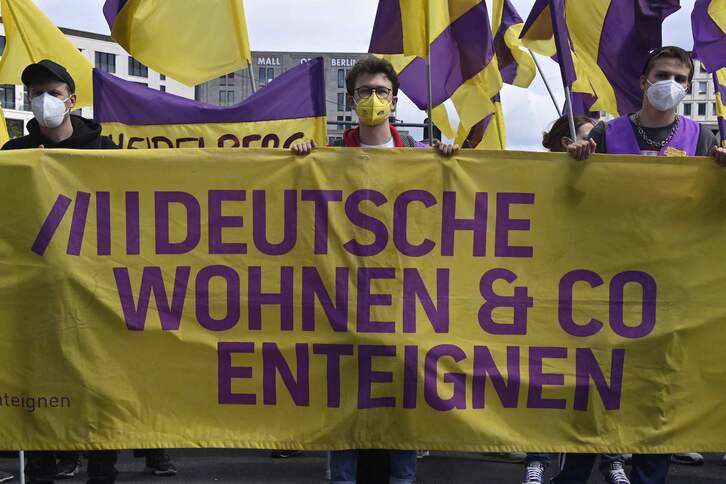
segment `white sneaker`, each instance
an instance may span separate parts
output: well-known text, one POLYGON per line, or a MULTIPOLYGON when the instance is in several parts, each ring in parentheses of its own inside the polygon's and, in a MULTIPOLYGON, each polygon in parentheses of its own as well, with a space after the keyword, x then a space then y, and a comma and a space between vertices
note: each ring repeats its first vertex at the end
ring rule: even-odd
POLYGON ((608 484, 630 484, 630 481, 627 476, 624 469, 622 462, 616 462, 611 463, 606 467, 601 470, 603 476, 608 484))
POLYGON ((705 462, 703 456, 699 453, 691 452, 693 453, 687 453, 671 454, 671 462, 676 464, 687 465, 701 465, 705 462))
POLYGON ((545 467, 541 462, 537 461, 533 461, 528 464, 525 469, 525 474, 522 480, 522 484, 543 484, 544 475, 545 467))
POLYGON ((429 456, 430 454, 431 453, 427 450, 419 450, 421 451, 416 451, 416 458, 418 459, 422 459, 429 456))

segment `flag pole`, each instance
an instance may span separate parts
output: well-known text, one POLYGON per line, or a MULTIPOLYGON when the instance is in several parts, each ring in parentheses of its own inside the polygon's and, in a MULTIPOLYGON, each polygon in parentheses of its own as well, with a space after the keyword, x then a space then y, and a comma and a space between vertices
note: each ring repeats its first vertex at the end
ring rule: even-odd
POLYGON ((577 139, 575 126, 574 121, 574 117, 572 101, 571 88, 565 84, 565 89, 568 121, 569 123, 570 136, 573 141, 577 139))
POLYGON ((726 103, 726 99, 723 99, 720 94, 720 89, 721 85, 718 79, 718 70, 716 70, 712 73, 714 86, 714 90, 717 94, 717 122, 718 122, 721 141, 721 146, 726 148, 726 119, 718 115, 718 111, 720 111, 720 105, 724 105, 726 103))
POLYGON ((545 86, 557 112, 558 116, 562 116, 562 113, 557 103, 552 90, 548 82, 534 53, 529 49, 528 50, 532 57, 536 67, 543 81, 545 86))
POLYGON ((252 66, 251 62, 248 68, 249 79, 251 88, 251 92, 254 94, 256 91, 256 87, 254 79, 252 66))
POLYGON ((427 96, 428 94, 427 110, 429 123, 428 124, 428 137, 430 146, 434 146, 433 131, 432 106, 433 99, 432 88, 432 78, 431 55, 431 45, 429 41, 428 46, 428 55, 426 63, 427 69, 427 96))
POLYGON ((19 479, 21 484, 25 484, 26 483, 25 472, 25 454, 23 450, 19 451, 19 479))

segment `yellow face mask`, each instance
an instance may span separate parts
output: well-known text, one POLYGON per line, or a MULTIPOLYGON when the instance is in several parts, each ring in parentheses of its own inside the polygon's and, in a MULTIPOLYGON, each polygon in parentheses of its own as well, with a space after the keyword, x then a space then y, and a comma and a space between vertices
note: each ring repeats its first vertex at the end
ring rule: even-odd
POLYGON ((391 104, 388 100, 379 98, 375 92, 368 97, 357 101, 356 104, 355 109, 361 123, 371 126, 376 126, 386 121, 390 116, 392 109, 391 104))

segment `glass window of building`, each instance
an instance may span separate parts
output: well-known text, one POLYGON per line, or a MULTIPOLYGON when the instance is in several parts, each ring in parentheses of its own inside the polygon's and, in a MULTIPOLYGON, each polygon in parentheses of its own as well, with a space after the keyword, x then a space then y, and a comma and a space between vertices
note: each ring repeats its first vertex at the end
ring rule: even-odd
POLYGON ((686 116, 691 116, 692 112, 692 105, 689 103, 684 103, 683 106, 683 114, 686 116))
POLYGON ((160 91, 162 92, 166 92, 166 86, 162 85, 160 87, 160 91))
POLYGON ((16 109, 15 96, 15 90, 16 86, 8 84, 9 85, 0 85, 0 102, 3 108, 8 109, 16 109))
POLYGON ((24 86, 23 101, 23 105, 22 110, 27 111, 31 111, 31 107, 29 95, 27 86, 24 86))
POLYGON ((698 93, 703 95, 708 93, 708 83, 705 81, 699 81, 699 84, 698 93))
POLYGON ((134 58, 129 56, 128 61, 128 74, 132 76, 142 77, 147 78, 148 76, 148 68, 143 64, 134 58))
POLYGON ((344 69, 338 69, 338 88, 345 88, 345 78, 346 74, 344 69))
POLYGON ((7 118, 6 122, 9 138, 11 139, 20 137, 24 135, 24 123, 22 119, 17 119, 7 118))
MULTIPOLYGON (((344 129, 344 125, 342 124, 338 124, 337 126, 337 130, 340 131, 341 131, 344 129)), ((341 122, 345 119, 344 118, 343 116, 337 116, 337 121, 341 122)))
POLYGON ((346 102, 344 93, 338 93, 337 96, 337 111, 342 112, 345 110, 345 104, 346 102))
POLYGON ((6 40, 5 36, 1 36, 0 34, 0 54, 1 56, 4 52, 4 49, 6 44, 6 40))
POLYGON ((233 90, 229 90, 228 92, 227 90, 227 105, 229 105, 230 106, 235 104, 235 93, 233 90))
POLYGON ((115 54, 96 51, 95 54, 95 67, 102 71, 112 73, 116 73, 116 56, 115 54))
POLYGON ((706 114, 706 103, 698 103, 698 115, 701 116, 705 116, 706 114))
POLYGON ((162 74, 160 74, 160 80, 166 80, 166 75, 162 74))

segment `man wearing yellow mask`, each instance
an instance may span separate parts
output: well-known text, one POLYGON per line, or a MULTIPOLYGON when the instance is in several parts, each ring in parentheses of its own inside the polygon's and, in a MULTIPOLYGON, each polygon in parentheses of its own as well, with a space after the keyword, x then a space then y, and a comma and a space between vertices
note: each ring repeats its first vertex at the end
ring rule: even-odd
MULTIPOLYGON (((401 135, 389 121, 391 114, 396 108, 399 83, 395 70, 388 61, 374 57, 368 57, 357 62, 349 72, 346 79, 346 86, 349 99, 359 118, 359 126, 345 131, 343 142, 338 146, 372 148, 428 147, 429 146, 418 142, 408 135, 401 135)), ((301 155, 308 154, 315 146, 314 141, 310 140, 291 146, 292 151, 301 155)), ((436 142, 435 147, 441 154, 449 156, 459 149, 459 145, 450 145, 436 142)))

